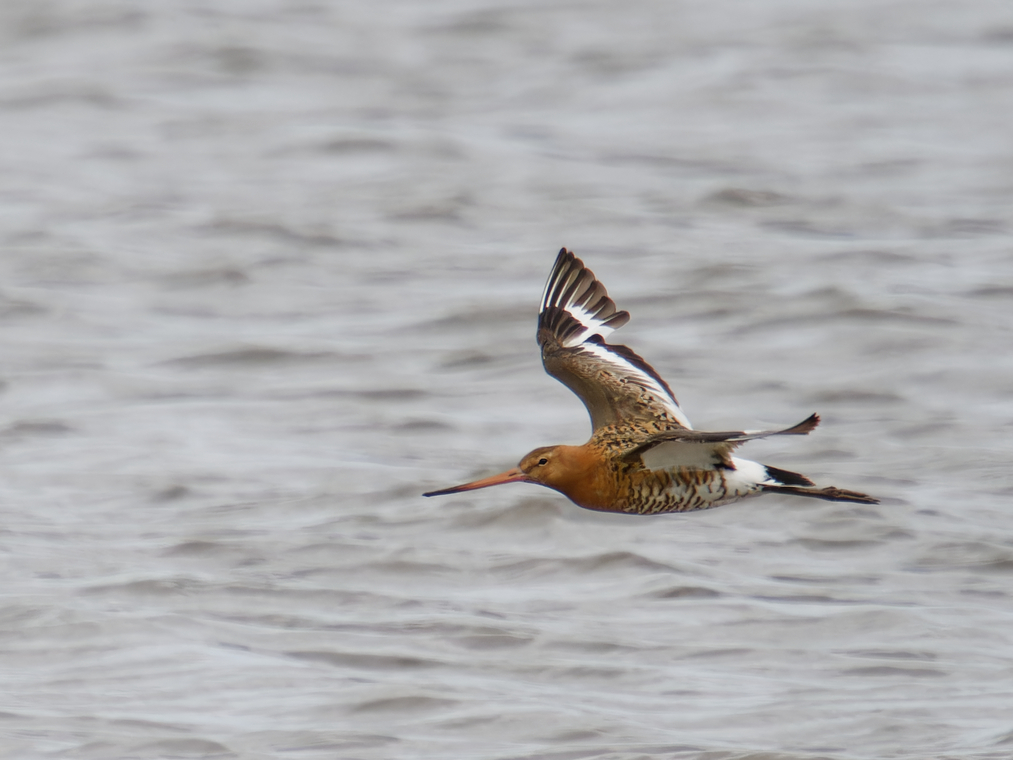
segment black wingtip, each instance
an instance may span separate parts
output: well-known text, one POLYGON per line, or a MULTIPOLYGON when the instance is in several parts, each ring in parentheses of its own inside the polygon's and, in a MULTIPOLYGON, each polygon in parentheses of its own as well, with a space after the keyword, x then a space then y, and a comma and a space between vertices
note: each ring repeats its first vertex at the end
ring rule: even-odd
POLYGON ((539 343, 543 340, 543 330, 564 345, 577 334, 593 334, 598 330, 612 331, 621 327, 629 321, 629 313, 617 309, 614 302, 609 296, 605 287, 582 261, 565 247, 560 249, 545 286, 541 303, 538 324, 539 343), (570 310, 583 316, 578 320, 570 310), (593 326, 588 326, 589 319, 593 326))
POLYGON ((792 435, 806 435, 816 428, 820 424, 821 419, 817 413, 813 413, 812 415, 796 425, 783 431, 779 434, 792 435))

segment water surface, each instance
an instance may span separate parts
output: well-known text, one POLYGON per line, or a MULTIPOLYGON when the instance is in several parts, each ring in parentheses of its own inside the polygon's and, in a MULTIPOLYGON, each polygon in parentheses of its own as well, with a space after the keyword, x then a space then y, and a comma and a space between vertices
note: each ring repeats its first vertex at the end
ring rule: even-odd
POLYGON ((1013 750, 1013 482, 1013 351, 1013 28, 1004 5, 906 2, 639 4, 236 2, 148 4, 53 0, 0 9, 0 198, 0 491, 2 756, 89 758, 682 758, 691 759, 1008 758, 1013 750), (697 514, 644 518, 586 513, 550 491, 520 485, 427 501, 420 492, 503 470, 536 445, 583 442, 590 426, 577 398, 542 372, 533 336, 538 297, 556 251, 565 244, 584 258, 634 320, 616 336, 653 362, 699 428, 787 426, 818 410, 824 423, 810 438, 750 443, 746 455, 883 499, 874 507, 770 497, 697 514))

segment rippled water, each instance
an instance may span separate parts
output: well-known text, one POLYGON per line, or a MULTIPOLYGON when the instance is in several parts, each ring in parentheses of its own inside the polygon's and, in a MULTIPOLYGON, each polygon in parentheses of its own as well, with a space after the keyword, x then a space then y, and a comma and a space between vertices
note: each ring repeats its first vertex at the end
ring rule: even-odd
POLYGON ((1013 351, 1013 26, 1005 3, 827 2, 577 4, 238 2, 151 4, 49 0, 0 8, 0 347, 0 550, 4 583, 0 606, 0 756, 15 758, 665 758, 779 760, 870 758, 1006 758, 1013 755, 1013 351), (566 244, 587 261, 634 320, 616 336, 653 362, 701 429, 791 424, 818 410, 825 422, 810 438, 750 443, 746 455, 883 498, 876 508, 769 497, 703 513, 646 518, 586 513, 550 491, 521 485, 426 501, 419 493, 504 469, 537 444, 584 441, 589 425, 579 401, 542 371, 534 341, 535 308, 556 250, 566 244))

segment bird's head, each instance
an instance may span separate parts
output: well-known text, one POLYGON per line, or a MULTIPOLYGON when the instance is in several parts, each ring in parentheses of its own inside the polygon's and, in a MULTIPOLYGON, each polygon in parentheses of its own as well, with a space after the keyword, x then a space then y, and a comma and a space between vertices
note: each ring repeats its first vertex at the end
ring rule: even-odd
POLYGON ((579 458, 575 454, 579 447, 561 445, 538 448, 525 455, 516 467, 496 475, 461 485, 424 494, 424 496, 442 495, 478 489, 511 482, 526 482, 540 484, 567 493, 566 486, 579 476, 579 458))

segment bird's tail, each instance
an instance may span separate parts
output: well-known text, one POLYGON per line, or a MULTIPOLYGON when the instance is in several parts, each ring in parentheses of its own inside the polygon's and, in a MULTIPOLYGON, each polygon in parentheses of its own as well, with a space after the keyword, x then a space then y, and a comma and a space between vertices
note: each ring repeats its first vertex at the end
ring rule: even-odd
POLYGON ((761 489, 765 492, 790 494, 839 502, 849 502, 867 504, 878 504, 879 500, 871 496, 862 493, 835 487, 820 488, 785 485, 763 485, 761 489))
POLYGON ((834 487, 816 488, 813 482, 801 474, 765 465, 767 476, 775 483, 766 483, 761 486, 762 490, 767 492, 791 494, 832 501, 877 504, 880 500, 862 493, 834 487))

